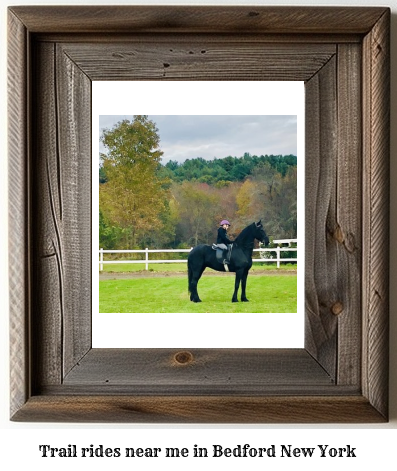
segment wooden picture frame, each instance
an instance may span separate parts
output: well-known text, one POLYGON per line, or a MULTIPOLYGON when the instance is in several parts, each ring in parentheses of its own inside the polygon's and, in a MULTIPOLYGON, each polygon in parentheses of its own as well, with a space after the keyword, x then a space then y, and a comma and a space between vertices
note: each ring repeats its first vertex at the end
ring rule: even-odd
POLYGON ((371 423, 388 421, 388 277, 389 203, 389 8, 378 7, 177 7, 93 6, 9 7, 9 113, 10 257, 11 421, 68 422, 265 423, 371 423), (92 80, 304 80, 306 85, 306 134, 305 349, 187 349, 183 341, 174 349, 91 349, 91 84, 92 80))

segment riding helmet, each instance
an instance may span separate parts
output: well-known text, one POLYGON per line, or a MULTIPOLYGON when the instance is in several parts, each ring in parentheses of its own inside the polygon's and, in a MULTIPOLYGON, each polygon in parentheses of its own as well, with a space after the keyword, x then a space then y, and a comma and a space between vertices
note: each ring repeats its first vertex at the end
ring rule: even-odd
POLYGON ((231 225, 229 221, 227 220, 223 220, 220 222, 220 226, 224 226, 222 225, 226 224, 230 226, 231 225))

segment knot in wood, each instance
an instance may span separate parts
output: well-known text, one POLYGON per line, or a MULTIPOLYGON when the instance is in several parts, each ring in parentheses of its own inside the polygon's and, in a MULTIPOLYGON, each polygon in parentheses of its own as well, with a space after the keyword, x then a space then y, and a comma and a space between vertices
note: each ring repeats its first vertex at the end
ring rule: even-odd
POLYGON ((174 359, 177 363, 182 364, 187 364, 192 362, 194 357, 193 356, 189 351, 183 351, 175 354, 174 359))
POLYGON ((344 308, 342 303, 341 302, 337 302, 333 304, 331 308, 332 313, 336 316, 339 316, 342 312, 344 308))
POLYGON ((344 241, 345 237, 341 227, 338 225, 335 230, 333 235, 334 239, 336 239, 341 245, 344 241))

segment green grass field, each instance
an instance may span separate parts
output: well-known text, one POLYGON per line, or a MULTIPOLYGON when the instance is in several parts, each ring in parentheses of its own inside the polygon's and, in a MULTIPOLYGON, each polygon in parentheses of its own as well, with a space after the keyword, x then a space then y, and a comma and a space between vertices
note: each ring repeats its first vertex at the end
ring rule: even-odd
MULTIPOLYGON (((202 303, 192 303, 189 298, 187 286, 187 277, 170 275, 163 277, 105 280, 99 281, 99 311, 103 313, 204 313, 228 312, 267 313, 292 313, 297 312, 297 274, 269 275, 257 275, 248 277, 247 288, 247 296, 250 302, 246 303, 241 302, 235 303, 231 302, 234 286, 234 274, 226 274, 219 276, 204 275, 199 282, 198 289, 202 303)), ((238 294, 240 300, 241 287, 238 294)))

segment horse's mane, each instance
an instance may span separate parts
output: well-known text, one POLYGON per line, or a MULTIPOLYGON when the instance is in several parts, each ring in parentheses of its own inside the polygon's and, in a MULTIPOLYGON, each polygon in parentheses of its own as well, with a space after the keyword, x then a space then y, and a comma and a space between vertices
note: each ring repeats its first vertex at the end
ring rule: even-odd
POLYGON ((254 242, 254 231, 253 231, 255 223, 252 223, 241 231, 241 232, 237 237, 234 242, 236 244, 241 247, 246 246, 252 246, 253 248, 254 242))

